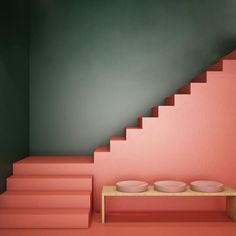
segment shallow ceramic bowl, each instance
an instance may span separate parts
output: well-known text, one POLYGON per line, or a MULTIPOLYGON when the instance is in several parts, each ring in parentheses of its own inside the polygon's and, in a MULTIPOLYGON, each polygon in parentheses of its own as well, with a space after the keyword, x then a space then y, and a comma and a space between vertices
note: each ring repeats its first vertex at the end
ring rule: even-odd
POLYGON ((204 180, 197 180, 199 181, 195 181, 191 182, 190 186, 193 191, 204 192, 212 193, 216 192, 220 192, 224 190, 224 184, 220 182, 216 181, 204 180))
POLYGON ((116 190, 122 192, 136 193, 140 192, 144 192, 148 190, 148 183, 144 181, 132 180, 129 180, 125 181, 121 181, 116 183, 116 190))
POLYGON ((166 180, 164 181, 158 181, 154 183, 154 188, 156 191, 172 193, 180 192, 184 192, 186 189, 186 185, 187 187, 186 183, 180 181, 166 180))

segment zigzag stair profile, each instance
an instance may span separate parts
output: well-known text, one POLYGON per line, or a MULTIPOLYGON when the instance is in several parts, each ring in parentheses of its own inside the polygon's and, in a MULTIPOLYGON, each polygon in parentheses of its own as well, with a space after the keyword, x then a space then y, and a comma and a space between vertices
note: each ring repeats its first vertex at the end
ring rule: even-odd
MULTIPOLYGON (((234 173, 236 149, 234 143, 236 136, 236 127, 235 123, 236 113, 235 109, 236 105, 236 51, 234 51, 209 68, 207 71, 196 77, 192 81, 177 90, 176 94, 165 99, 165 105, 152 107, 150 117, 138 117, 138 127, 129 127, 125 129, 125 137, 111 137, 109 146, 96 148, 93 156, 29 156, 13 164, 13 175, 7 179, 7 191, 0 195, 0 228, 88 228, 93 204, 96 212, 101 210, 101 189, 103 185, 114 184, 117 180, 131 178, 145 179, 151 184, 158 178, 175 178, 186 181, 190 179, 204 177, 216 178, 232 186, 236 186, 236 180, 232 179, 234 173), (92 202, 92 193, 94 197, 92 202)), ((147 202, 138 202, 120 199, 107 205, 109 211, 135 210, 162 210, 170 205, 171 210, 188 209, 199 209, 199 205, 186 201, 183 205, 166 202, 163 198, 164 204, 147 204, 147 202)), ((215 203, 205 202, 205 207, 209 209, 216 207, 215 203)))
MULTIPOLYGON (((0 227, 3 228, 88 228, 92 209, 91 207, 92 195, 92 183, 93 179, 92 175, 29 175, 16 175, 10 176, 7 180, 7 191, 0 195, 0 227)), ((59 163, 67 165, 67 160, 63 158, 57 162, 59 163)), ((47 164, 54 163, 54 159, 46 158, 47 164)), ((74 158, 68 157, 71 162, 74 158)), ((37 158, 34 158, 34 163, 37 162, 37 158)))

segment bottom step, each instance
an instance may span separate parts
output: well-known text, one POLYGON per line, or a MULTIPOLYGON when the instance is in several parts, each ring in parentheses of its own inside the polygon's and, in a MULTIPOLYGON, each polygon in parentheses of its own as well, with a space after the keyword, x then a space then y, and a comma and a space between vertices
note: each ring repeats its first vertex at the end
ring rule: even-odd
POLYGON ((90 209, 0 209, 0 228, 88 228, 89 224, 90 216, 90 209))

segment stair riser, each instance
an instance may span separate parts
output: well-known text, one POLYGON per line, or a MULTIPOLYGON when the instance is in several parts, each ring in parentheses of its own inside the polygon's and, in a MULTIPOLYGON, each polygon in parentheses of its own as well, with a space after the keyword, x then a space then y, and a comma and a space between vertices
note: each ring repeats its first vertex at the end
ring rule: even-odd
POLYGON ((88 228, 89 224, 89 214, 0 214, 0 228, 54 228, 88 228))
POLYGON ((156 106, 157 107, 153 107, 151 110, 152 116, 154 117, 158 117, 159 113, 158 115, 158 107, 156 106))
POLYGON ((236 60, 223 60, 223 71, 227 73, 236 73, 236 60))
POLYGON ((127 145, 127 141, 126 140, 123 140, 119 141, 110 141, 110 147, 113 152, 116 150, 120 150, 123 146, 124 148, 124 145, 127 145))
POLYGON ((206 73, 202 73, 204 74, 200 74, 200 75, 195 77, 195 78, 192 79, 192 83, 206 83, 207 79, 206 78, 206 73))
POLYGON ((68 164, 48 163, 37 163, 29 164, 31 163, 20 164, 14 163, 13 166, 13 174, 16 175, 26 176, 27 175, 87 175, 93 173, 93 171, 94 165, 88 164, 68 164))
POLYGON ((55 195, 49 195, 51 196, 45 195, 41 196, 37 195, 29 195, 31 196, 25 195, 21 196, 17 195, 5 195, 7 196, 2 195, 0 198, 0 208, 4 209, 9 208, 28 208, 26 209, 33 208, 54 208, 90 208, 91 202, 91 197, 86 195, 82 196, 68 195, 70 196, 61 195, 63 196, 55 195))
POLYGON ((191 94, 191 85, 189 84, 187 85, 186 85, 182 87, 177 90, 177 94, 191 94))
POLYGON ((210 66, 207 70, 210 71, 222 71, 223 65, 222 64, 222 60, 220 60, 220 61, 210 66))
POLYGON ((126 138, 128 141, 129 141, 136 137, 140 135, 142 135, 143 129, 139 128, 135 129, 137 128, 133 129, 128 128, 125 130, 126 138))
POLYGON ((8 178, 7 181, 7 189, 11 191, 77 191, 84 190, 91 191, 92 189, 92 179, 65 179, 61 178, 55 179, 41 178, 34 179, 33 177, 32 179, 26 178, 28 179, 22 178, 8 178))
POLYGON ((165 99, 165 105, 168 106, 174 106, 175 104, 175 97, 173 96, 171 96, 165 99))

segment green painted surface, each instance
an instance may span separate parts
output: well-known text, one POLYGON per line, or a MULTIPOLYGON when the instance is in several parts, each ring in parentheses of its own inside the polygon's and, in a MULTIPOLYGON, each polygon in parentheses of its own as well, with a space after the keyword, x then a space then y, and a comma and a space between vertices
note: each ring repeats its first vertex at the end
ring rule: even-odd
POLYGON ((22 0, 4 0, 0 2, 0 30, 1 34, 0 39, 0 191, 5 190, 5 178, 11 174, 12 162, 22 158, 28 154, 29 144, 29 70, 28 47, 29 43, 28 39, 29 33, 29 16, 28 1, 22 0))
POLYGON ((124 127, 136 124, 136 117, 148 115, 151 107, 162 102, 165 97, 173 94, 177 88, 187 83, 194 77, 223 55, 235 48, 236 44, 236 1, 230 0, 207 0, 203 1, 193 0, 170 1, 150 0, 99 0, 95 1, 61 0, 40 1, 34 0, 31 5, 30 92, 30 150, 32 154, 91 154, 96 146, 108 144, 110 136, 123 135, 124 127))

